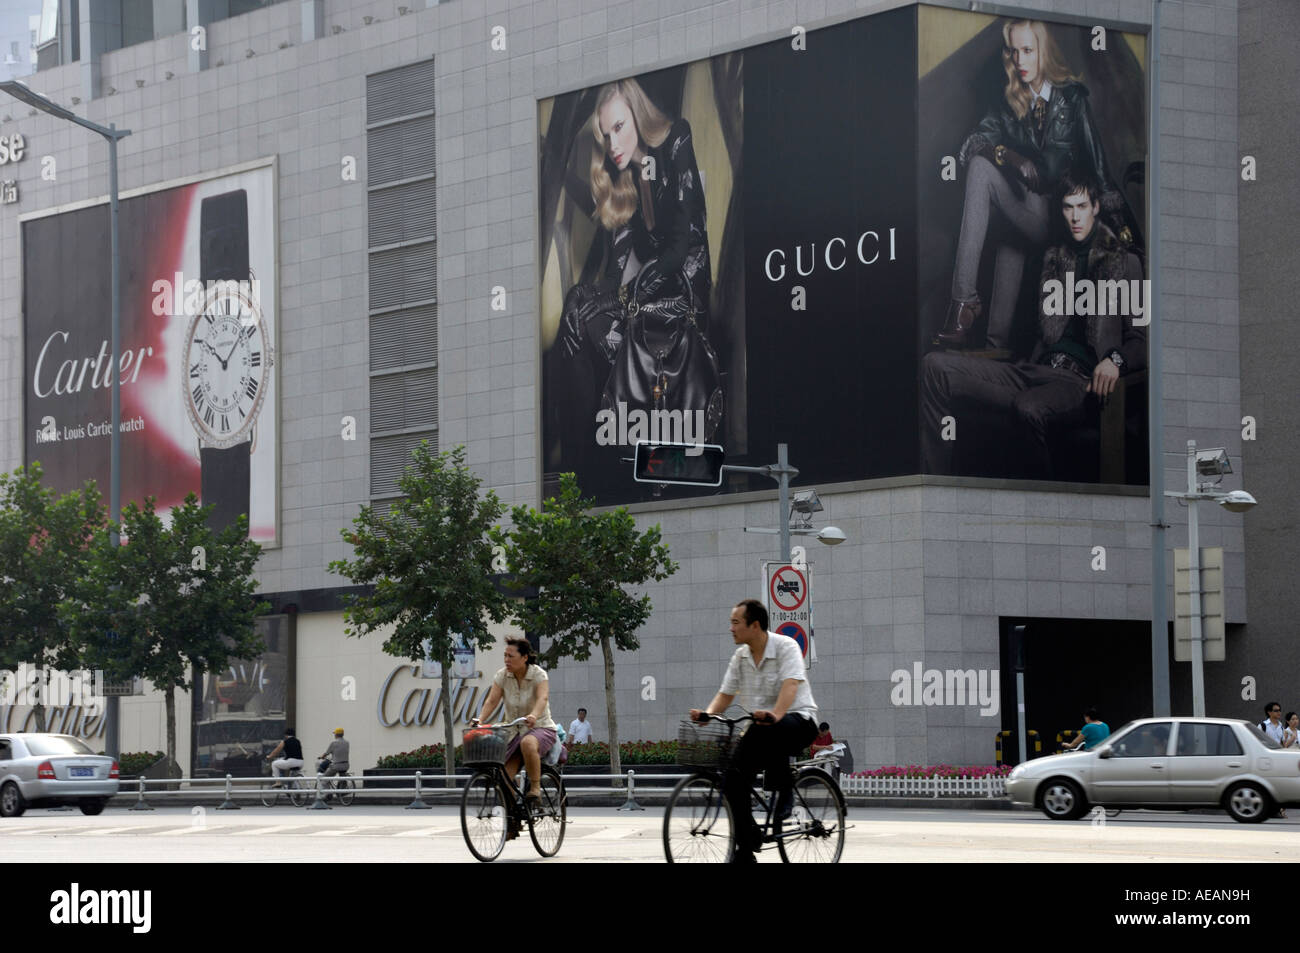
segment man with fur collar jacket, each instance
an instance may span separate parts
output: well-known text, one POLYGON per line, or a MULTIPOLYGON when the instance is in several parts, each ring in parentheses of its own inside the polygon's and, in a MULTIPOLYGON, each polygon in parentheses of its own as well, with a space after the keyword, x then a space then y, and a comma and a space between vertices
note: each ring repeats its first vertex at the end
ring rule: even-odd
POLYGON ((1017 425, 1030 478, 1060 479, 1053 471, 1048 439, 1055 430, 1081 423, 1089 394, 1103 400, 1114 391, 1118 378, 1146 367, 1146 335, 1143 327, 1134 326, 1133 315, 1148 306, 1142 284, 1130 284, 1143 276, 1140 263, 1099 219, 1102 185, 1088 173, 1069 172, 1062 177, 1057 193, 1067 236, 1046 250, 1042 274, 1038 339, 1029 360, 1005 363, 943 351, 930 352, 923 360, 922 389, 922 472, 937 474, 952 474, 955 441, 943 439, 943 418, 960 413, 961 406, 975 404, 1008 411, 1017 425), (1129 305, 1126 315, 1115 314, 1103 305, 1106 295, 1095 293, 1101 282, 1125 282, 1141 297, 1124 296, 1129 305), (1073 306, 1075 293, 1091 283, 1093 290, 1090 307, 1066 307, 1066 297, 1073 306))

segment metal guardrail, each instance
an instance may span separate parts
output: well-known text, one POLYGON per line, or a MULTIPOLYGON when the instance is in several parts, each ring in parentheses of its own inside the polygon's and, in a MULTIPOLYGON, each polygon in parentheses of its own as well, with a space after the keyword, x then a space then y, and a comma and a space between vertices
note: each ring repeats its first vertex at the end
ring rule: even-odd
MULTIPOLYGON (((907 778, 853 777, 841 775, 837 780, 844 795, 874 797, 928 797, 997 798, 1006 796, 1005 779, 1000 777, 974 778, 907 778)), ((179 798, 208 793, 225 794, 217 810, 239 810, 238 797, 260 797, 275 779, 261 776, 242 778, 227 775, 223 778, 132 779, 121 784, 118 796, 129 796, 134 788, 137 798, 130 811, 152 810, 145 797, 179 798)), ((352 794, 356 797, 388 798, 407 793, 414 794, 407 810, 428 810, 431 806, 423 800, 425 795, 459 793, 471 775, 454 775, 456 784, 447 787, 445 774, 415 773, 368 778, 360 775, 346 775, 353 783, 352 794), (365 787, 366 780, 385 782, 383 787, 365 787), (405 781, 411 784, 391 784, 405 781)), ((568 773, 562 775, 565 781, 610 781, 608 788, 595 788, 593 793, 626 793, 626 800, 618 809, 623 812, 645 810, 636 800, 635 794, 667 795, 687 773, 657 773, 639 774, 632 768, 619 775, 568 773), (644 784, 648 782, 672 782, 668 785, 644 784)), ((329 809, 322 796, 333 792, 323 783, 324 775, 300 777, 304 790, 315 798, 308 809, 329 809)))
MULTIPOLYGON (((228 774, 223 778, 176 778, 154 779, 136 778, 121 783, 117 796, 129 795, 133 788, 138 798, 129 810, 138 811, 153 810, 145 796, 170 798, 209 793, 224 794, 224 799, 217 810, 238 810, 237 796, 260 797, 276 779, 264 776, 237 778, 228 774)), ((459 793, 472 775, 452 775, 457 783, 450 787, 444 785, 448 775, 416 771, 410 774, 367 778, 361 775, 346 775, 353 784, 353 796, 391 797, 396 794, 413 793, 414 797, 407 810, 431 809, 423 800, 425 793, 448 792, 459 793), (383 787, 364 787, 366 780, 385 782, 383 787), (425 787, 432 782, 439 782, 434 792, 425 787), (390 784, 410 780, 410 785, 390 784)), ((619 775, 565 773, 564 780, 611 781, 606 791, 612 793, 627 792, 627 800, 618 810, 644 810, 633 798, 638 780, 662 780, 679 781, 685 774, 643 774, 639 778, 632 768, 619 775)), ((304 790, 315 798, 309 809, 330 809, 321 795, 333 793, 328 786, 322 785, 323 775, 299 777, 304 790)), ((641 787, 642 793, 667 794, 673 789, 669 787, 641 787)))

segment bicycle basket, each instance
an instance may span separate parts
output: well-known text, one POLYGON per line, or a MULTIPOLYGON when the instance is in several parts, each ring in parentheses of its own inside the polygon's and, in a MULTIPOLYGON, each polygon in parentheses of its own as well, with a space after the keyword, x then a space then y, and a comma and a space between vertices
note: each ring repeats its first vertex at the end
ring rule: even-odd
POLYGON ((465 731, 463 735, 463 749, 462 762, 467 765, 503 765, 506 759, 505 755, 510 731, 505 728, 474 728, 465 731))
POLYGON ((701 724, 687 720, 681 723, 678 734, 678 765, 697 767, 726 767, 734 756, 743 732, 738 731, 736 726, 714 721, 701 724))

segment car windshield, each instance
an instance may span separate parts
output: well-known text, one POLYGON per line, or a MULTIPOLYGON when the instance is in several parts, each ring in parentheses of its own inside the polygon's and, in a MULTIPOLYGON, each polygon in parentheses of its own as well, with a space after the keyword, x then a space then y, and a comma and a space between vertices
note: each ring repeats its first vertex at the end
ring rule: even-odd
POLYGON ((1277 750, 1282 750, 1281 745, 1266 733, 1261 730, 1255 723, 1247 723, 1247 728, 1257 740, 1267 748, 1277 750))
POLYGON ((37 756, 72 755, 93 755, 94 751, 84 743, 75 737, 66 735, 31 735, 23 738, 23 742, 31 754, 37 756))

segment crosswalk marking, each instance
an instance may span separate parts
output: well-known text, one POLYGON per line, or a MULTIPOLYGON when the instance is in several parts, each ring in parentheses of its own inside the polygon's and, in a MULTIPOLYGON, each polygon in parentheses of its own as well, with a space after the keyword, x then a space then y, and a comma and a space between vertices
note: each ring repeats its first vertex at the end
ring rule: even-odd
POLYGON ((311 836, 343 836, 355 833, 359 831, 368 830, 364 827, 351 827, 342 829, 318 831, 311 836))
POLYGON ((265 827, 260 827, 229 832, 234 836, 246 836, 277 833, 301 829, 305 825, 299 824, 282 824, 265 827))
POLYGON ((187 827, 158 831, 155 835, 160 836, 183 835, 198 832, 204 832, 222 829, 229 825, 192 825, 187 827))
POLYGON ((62 827, 51 827, 49 828, 42 828, 8 831, 3 831, 3 833, 13 836, 27 836, 40 835, 50 833, 66 833, 70 832, 68 828, 62 827))
POLYGON ((390 835, 394 837, 420 837, 431 836, 448 833, 457 829, 454 827, 447 827, 434 827, 403 831, 390 835))
POLYGON ((135 829, 131 827, 112 827, 108 828, 92 829, 80 831, 88 836, 99 836, 117 833, 135 829))

